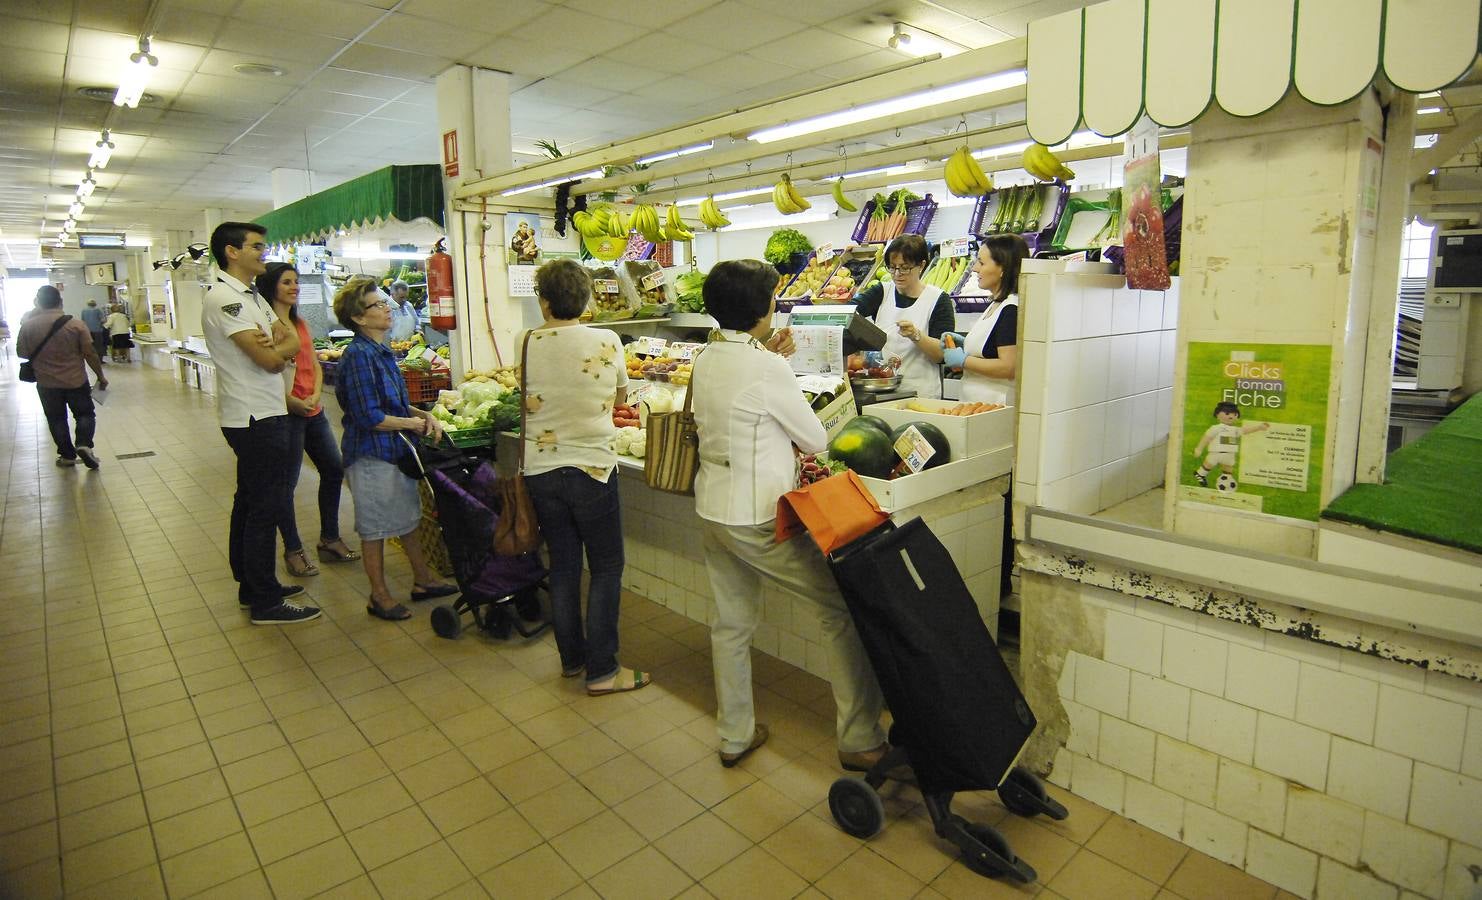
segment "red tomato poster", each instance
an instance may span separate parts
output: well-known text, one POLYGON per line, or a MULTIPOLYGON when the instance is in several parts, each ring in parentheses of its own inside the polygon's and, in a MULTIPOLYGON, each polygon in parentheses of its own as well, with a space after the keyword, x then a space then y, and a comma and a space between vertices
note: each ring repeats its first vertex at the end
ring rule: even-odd
POLYGON ((1161 198, 1161 173, 1159 159, 1158 126, 1145 116, 1128 135, 1126 141, 1126 160, 1122 193, 1125 218, 1123 224, 1124 264, 1128 288, 1146 290, 1167 290, 1171 285, 1166 256, 1161 198))

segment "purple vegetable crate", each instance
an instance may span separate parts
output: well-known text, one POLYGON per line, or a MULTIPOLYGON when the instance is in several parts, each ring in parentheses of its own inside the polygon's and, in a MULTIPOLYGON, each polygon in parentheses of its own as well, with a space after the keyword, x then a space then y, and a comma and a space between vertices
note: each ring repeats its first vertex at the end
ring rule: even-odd
POLYGON ((968 236, 975 236, 982 233, 982 227, 993 198, 993 192, 979 196, 975 203, 970 218, 968 236))
MULTIPOLYGON (((925 235, 938 207, 936 202, 929 193, 923 199, 907 202, 907 220, 902 234, 925 235)), ((871 198, 862 209, 851 237, 855 244, 867 243, 865 238, 871 216, 875 207, 875 201, 871 198)), ((886 243, 882 241, 871 241, 868 243, 886 243)))

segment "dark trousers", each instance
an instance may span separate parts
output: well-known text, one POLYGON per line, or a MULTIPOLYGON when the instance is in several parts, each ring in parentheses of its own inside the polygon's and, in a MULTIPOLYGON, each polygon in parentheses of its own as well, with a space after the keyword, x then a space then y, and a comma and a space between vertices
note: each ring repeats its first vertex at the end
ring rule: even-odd
POLYGON ((294 507, 294 493, 301 473, 302 457, 306 451, 319 476, 318 505, 320 517, 320 542, 334 541, 339 538, 339 510, 344 471, 342 456, 327 416, 322 411, 310 417, 288 415, 289 451, 291 458, 285 510, 280 526, 285 553, 302 549, 303 545, 297 529, 294 507))
POLYGON ((287 414, 261 419, 251 419, 247 428, 221 428, 237 459, 237 482, 230 522, 229 559, 234 579, 239 583, 239 603, 250 603, 255 611, 270 608, 281 602, 281 586, 276 577, 276 537, 288 489, 290 469, 297 466, 297 459, 291 455, 288 418, 287 414))
POLYGON ((59 455, 63 458, 75 460, 77 456, 76 447, 93 447, 96 424, 96 416, 89 383, 75 388, 48 388, 38 386, 37 391, 50 431, 59 455), (69 409, 76 423, 75 443, 69 429, 68 418, 69 409))
POLYGON ((525 478, 526 483, 549 554, 549 578, 553 627, 563 669, 585 665, 587 682, 598 682, 613 677, 618 669, 618 623, 624 555, 617 476, 615 472, 605 485, 571 466, 525 478), (584 548, 591 577, 584 632, 582 622, 580 589, 584 548))
POLYGON ((107 331, 91 331, 90 333, 95 350, 100 358, 104 358, 109 346, 109 336, 107 331))

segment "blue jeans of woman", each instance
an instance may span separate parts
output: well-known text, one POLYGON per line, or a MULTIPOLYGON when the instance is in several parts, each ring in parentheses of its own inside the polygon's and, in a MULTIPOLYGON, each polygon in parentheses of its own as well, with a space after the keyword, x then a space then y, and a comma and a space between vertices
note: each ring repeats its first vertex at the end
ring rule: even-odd
POLYGON ((305 451, 319 474, 318 505, 320 516, 320 542, 334 541, 339 538, 339 510, 342 484, 345 476, 342 455, 327 416, 322 411, 311 417, 288 415, 288 435, 293 463, 290 469, 286 508, 279 526, 286 552, 302 549, 302 542, 297 530, 293 496, 298 482, 305 451))
POLYGON ((525 481, 549 554, 552 622, 563 669, 570 670, 585 665, 588 684, 611 679, 618 672, 618 623, 624 555, 619 496, 616 472, 604 483, 571 466, 527 477, 525 481), (591 574, 584 630, 580 597, 583 551, 591 574))

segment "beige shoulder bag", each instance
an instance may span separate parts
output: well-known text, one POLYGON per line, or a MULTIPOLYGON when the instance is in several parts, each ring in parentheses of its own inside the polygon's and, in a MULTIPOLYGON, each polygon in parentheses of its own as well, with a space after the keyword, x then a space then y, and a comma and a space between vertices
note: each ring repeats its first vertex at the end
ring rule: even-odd
MULTIPOLYGON (((694 495, 694 484, 700 463, 699 448, 699 435, 691 405, 696 383, 692 373, 691 382, 686 391, 682 410, 668 413, 650 413, 646 424, 645 475, 648 486, 657 490, 684 495, 694 495)), ((704 350, 693 358, 695 367, 704 350)))

